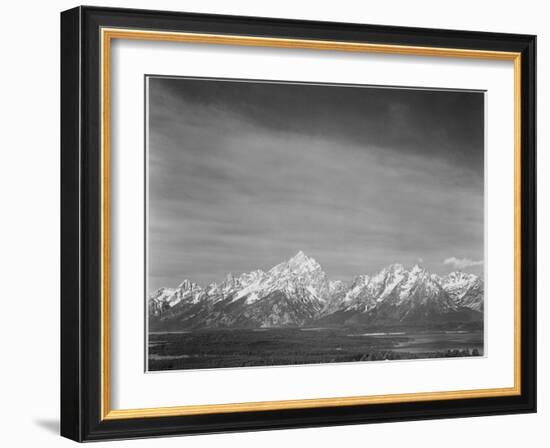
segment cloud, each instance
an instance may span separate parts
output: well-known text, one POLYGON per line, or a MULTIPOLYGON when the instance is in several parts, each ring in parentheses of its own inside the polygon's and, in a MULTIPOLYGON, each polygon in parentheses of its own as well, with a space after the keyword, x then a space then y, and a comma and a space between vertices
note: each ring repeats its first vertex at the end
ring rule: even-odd
POLYGON ((484 264, 483 260, 479 260, 477 261, 466 258, 464 258, 460 259, 455 257, 452 257, 445 259, 443 263, 446 265, 451 265, 455 268, 458 269, 462 269, 475 266, 480 266, 484 264))

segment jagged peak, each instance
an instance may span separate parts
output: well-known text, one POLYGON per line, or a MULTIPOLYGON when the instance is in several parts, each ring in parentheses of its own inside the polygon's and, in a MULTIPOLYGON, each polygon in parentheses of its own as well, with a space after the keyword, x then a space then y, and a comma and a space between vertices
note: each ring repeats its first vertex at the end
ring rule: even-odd
POLYGON ((308 256, 301 250, 297 253, 285 263, 281 263, 275 267, 288 266, 292 270, 299 270, 314 271, 322 268, 317 261, 313 258, 308 256))
POLYGON ((398 272, 405 271, 404 265, 399 263, 396 263, 389 265, 387 269, 391 272, 398 272))
POLYGON ((291 258, 300 259, 306 259, 308 258, 306 254, 301 250, 300 250, 291 258))
POLYGON ((241 282, 244 281, 249 281, 250 279, 254 279, 259 278, 265 275, 264 271, 260 269, 259 269, 243 273, 238 277, 241 282))
POLYGON ((156 299, 166 294, 170 294, 174 292, 175 291, 171 288, 164 287, 160 287, 149 295, 149 299, 154 300, 152 299, 156 299))
POLYGON ((306 255, 301 249, 300 251, 296 253, 293 257, 291 257, 288 261, 289 264, 302 264, 307 263, 314 260, 306 255))
POLYGON ((462 271, 459 270, 451 272, 444 277, 444 280, 449 281, 470 280, 474 280, 480 278, 476 275, 471 273, 466 273, 462 271))
POLYGON ((417 264, 415 264, 411 269, 409 272, 409 274, 413 275, 417 275, 426 274, 427 272, 425 268, 424 267, 417 264))
POLYGON ((367 274, 363 274, 355 277, 352 281, 351 287, 353 288, 359 286, 364 286, 368 284, 370 280, 370 278, 367 274))
POLYGON ((185 289, 185 290, 198 288, 199 287, 196 283, 191 281, 187 279, 186 279, 178 285, 178 289, 185 289))
MULTIPOLYGON (((399 263, 394 263, 380 270, 379 272, 372 276, 372 280, 377 281, 381 281, 389 275, 404 274, 407 272, 403 265, 399 263)), ((362 277, 359 276, 355 278, 362 277)))

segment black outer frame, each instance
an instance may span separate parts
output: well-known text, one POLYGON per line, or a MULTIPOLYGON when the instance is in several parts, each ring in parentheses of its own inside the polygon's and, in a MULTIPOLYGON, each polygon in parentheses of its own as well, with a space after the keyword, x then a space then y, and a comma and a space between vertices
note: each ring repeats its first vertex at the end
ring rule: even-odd
POLYGON ((61 13, 61 435, 79 441, 289 428, 536 412, 536 83, 536 36, 524 35, 324 22, 92 7, 78 7, 61 13), (518 52, 522 54, 521 75, 521 229, 521 395, 516 396, 348 406, 321 408, 114 420, 100 420, 100 309, 101 305, 100 264, 100 27, 113 27, 290 38, 518 52))

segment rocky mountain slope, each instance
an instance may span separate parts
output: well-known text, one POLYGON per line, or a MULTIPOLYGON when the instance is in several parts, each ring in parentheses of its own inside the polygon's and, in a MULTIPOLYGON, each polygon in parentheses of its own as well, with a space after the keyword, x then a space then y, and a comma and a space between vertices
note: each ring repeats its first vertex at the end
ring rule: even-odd
POLYGON ((431 274, 418 265, 409 270, 398 264, 391 265, 373 276, 359 275, 349 285, 341 281, 330 281, 318 263, 301 251, 288 261, 279 264, 266 272, 258 270, 235 277, 230 274, 220 284, 214 283, 204 288, 186 279, 176 288, 161 288, 153 293, 148 301, 150 331, 173 331, 203 328, 257 328, 288 327, 321 324, 328 325, 382 325, 436 323, 481 322, 483 317, 483 281, 477 276, 456 271, 444 277, 431 274))

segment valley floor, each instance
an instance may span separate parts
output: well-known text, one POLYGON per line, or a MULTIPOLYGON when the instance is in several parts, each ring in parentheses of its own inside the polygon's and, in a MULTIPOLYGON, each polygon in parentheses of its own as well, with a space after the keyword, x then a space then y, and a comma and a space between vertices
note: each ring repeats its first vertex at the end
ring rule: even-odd
POLYGON ((306 327, 302 328, 241 329, 219 330, 195 330, 187 332, 159 333, 149 333, 148 371, 239 367, 288 365, 347 362, 453 357, 482 356, 484 344, 483 331, 479 329, 425 330, 400 328, 380 329, 306 327))

